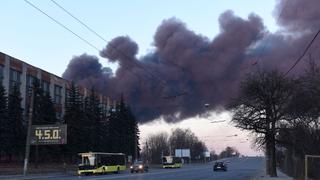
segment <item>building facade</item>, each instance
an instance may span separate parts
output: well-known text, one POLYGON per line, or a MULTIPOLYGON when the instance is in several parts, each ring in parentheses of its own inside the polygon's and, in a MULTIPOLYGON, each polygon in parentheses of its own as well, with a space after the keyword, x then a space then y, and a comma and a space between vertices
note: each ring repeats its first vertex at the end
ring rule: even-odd
MULTIPOLYGON (((44 92, 48 92, 52 99, 55 107, 56 113, 57 118, 62 121, 64 115, 65 109, 65 104, 68 90, 71 88, 71 82, 64 79, 53 74, 47 72, 15 58, 8 55, 0 52, 0 81, 9 95, 15 85, 19 87, 22 99, 21 106, 24 110, 24 116, 27 117, 26 111, 29 107, 30 101, 30 95, 33 83, 35 79, 38 79, 42 88, 44 92)), ((110 109, 111 105, 115 104, 115 101, 111 102, 109 98, 100 94, 97 94, 97 98, 99 99, 101 107, 106 112, 110 109)), ((91 91, 81 86, 76 86, 79 88, 80 94, 84 97, 88 96, 91 91)))

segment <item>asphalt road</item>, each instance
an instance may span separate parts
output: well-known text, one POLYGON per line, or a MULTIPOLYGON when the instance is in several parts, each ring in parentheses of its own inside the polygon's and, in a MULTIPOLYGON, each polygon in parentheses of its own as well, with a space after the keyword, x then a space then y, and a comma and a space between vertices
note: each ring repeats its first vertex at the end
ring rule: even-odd
POLYGON ((51 179, 74 180, 78 179, 85 180, 107 180, 111 179, 118 180, 173 180, 211 180, 215 179, 228 180, 244 180, 249 179, 262 169, 264 163, 264 159, 260 157, 246 157, 242 158, 227 159, 230 161, 228 167, 228 171, 224 172, 213 172, 213 163, 201 164, 186 165, 179 169, 150 169, 148 173, 137 173, 131 174, 128 170, 119 174, 112 174, 89 176, 56 176, 34 177, 30 177, 26 179, 51 179))

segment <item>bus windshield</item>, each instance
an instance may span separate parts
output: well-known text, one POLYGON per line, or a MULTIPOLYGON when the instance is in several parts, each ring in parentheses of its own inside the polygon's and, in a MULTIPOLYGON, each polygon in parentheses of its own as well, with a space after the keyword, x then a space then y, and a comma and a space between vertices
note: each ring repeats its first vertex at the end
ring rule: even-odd
POLYGON ((169 156, 164 156, 162 161, 164 165, 165 164, 168 164, 181 163, 181 158, 177 157, 169 156))
POLYGON ((85 165, 94 166, 95 164, 95 157, 91 156, 84 156, 83 155, 82 160, 80 165, 85 165))
POLYGON ((162 159, 163 164, 172 164, 173 162, 173 158, 170 156, 167 156, 163 157, 163 161, 162 159))

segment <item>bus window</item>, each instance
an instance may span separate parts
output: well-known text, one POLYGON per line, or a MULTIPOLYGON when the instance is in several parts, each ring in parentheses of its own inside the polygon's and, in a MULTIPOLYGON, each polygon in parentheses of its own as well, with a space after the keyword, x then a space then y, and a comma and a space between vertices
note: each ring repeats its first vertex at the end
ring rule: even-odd
POLYGON ((162 161, 163 163, 167 163, 167 159, 164 157, 163 156, 162 161))
POLYGON ((78 156, 78 157, 77 161, 78 165, 83 165, 83 157, 82 156, 78 156))
POLYGON ((94 166, 95 164, 95 157, 94 156, 90 156, 88 157, 89 163, 89 165, 94 166))
POLYGON ((182 162, 180 157, 174 157, 173 162, 176 163, 181 163, 182 162))
POLYGON ((119 155, 115 156, 115 157, 114 161, 115 159, 115 164, 121 165, 125 164, 125 157, 121 155, 119 155))
POLYGON ((93 156, 82 156, 80 164, 83 165, 87 165, 94 166, 95 164, 95 157, 93 156))

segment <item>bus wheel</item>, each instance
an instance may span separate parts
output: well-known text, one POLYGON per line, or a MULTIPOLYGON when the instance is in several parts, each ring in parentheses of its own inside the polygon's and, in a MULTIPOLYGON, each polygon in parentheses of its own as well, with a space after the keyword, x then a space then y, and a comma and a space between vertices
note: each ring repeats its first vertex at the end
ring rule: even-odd
POLYGON ((102 174, 105 174, 106 173, 105 168, 106 167, 103 167, 102 174))
POLYGON ((117 174, 121 173, 120 172, 120 168, 118 166, 117 170, 117 174))

